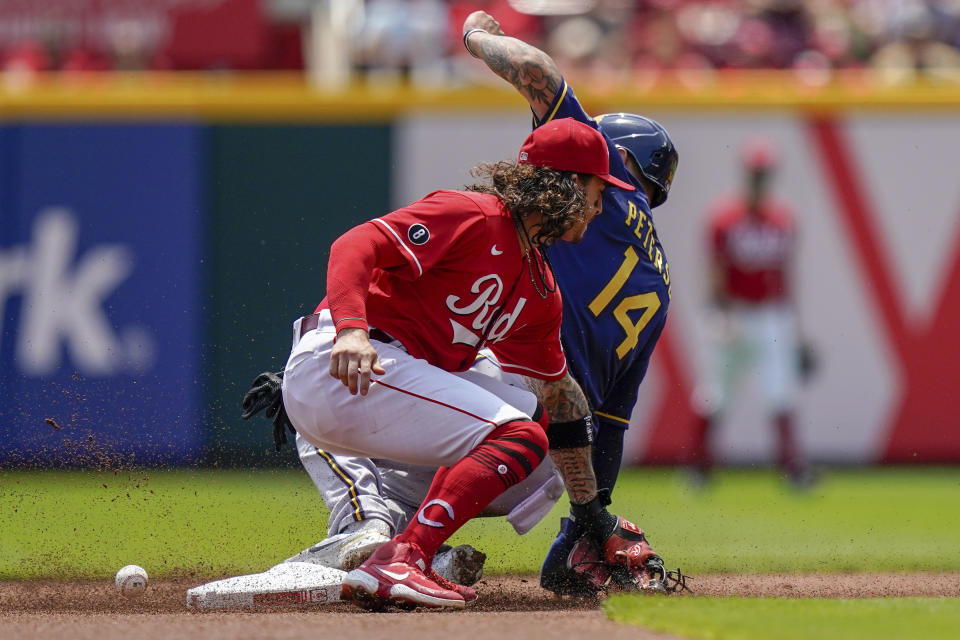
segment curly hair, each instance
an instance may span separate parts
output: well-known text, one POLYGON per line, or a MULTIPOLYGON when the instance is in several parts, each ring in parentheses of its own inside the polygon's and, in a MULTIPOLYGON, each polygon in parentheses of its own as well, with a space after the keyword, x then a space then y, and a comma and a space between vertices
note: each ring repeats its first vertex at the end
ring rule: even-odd
POLYGON ((546 246, 557 240, 576 222, 582 220, 585 214, 586 198, 584 191, 573 177, 578 174, 505 161, 492 163, 481 163, 470 171, 472 177, 487 178, 490 182, 465 186, 465 190, 496 195, 515 219, 522 223, 533 213, 541 213, 541 224, 537 226, 531 238, 537 245, 546 246))

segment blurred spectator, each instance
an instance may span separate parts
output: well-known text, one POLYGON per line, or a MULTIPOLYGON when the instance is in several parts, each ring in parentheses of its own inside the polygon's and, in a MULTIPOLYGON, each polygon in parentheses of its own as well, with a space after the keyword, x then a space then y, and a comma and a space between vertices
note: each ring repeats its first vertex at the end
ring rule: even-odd
POLYGON ((103 71, 110 70, 112 66, 109 59, 95 51, 87 48, 78 46, 69 50, 64 53, 60 67, 61 70, 66 73, 75 73, 93 71, 103 71))
MULTIPOLYGON (((571 76, 588 76, 581 81, 614 84, 668 72, 719 69, 791 69, 827 80, 836 69, 872 68, 891 83, 921 76, 955 78, 960 75, 960 0, 581 0, 336 0, 337 6, 351 6, 362 18, 351 32, 351 49, 345 61, 354 71, 430 84, 450 82, 465 75, 453 69, 464 61, 459 29, 468 13, 481 8, 498 16, 505 31, 548 51, 571 76), (534 16, 517 9, 544 12, 534 16), (547 15, 552 8, 564 15, 547 15)), ((21 71, 121 69, 244 70, 304 69, 303 35, 332 0, 45 0, 41 2, 0 2, 0 46, 5 68, 21 71)))
POLYGON ((755 140, 744 147, 742 159, 743 186, 740 193, 732 197, 724 195, 713 205, 709 220, 709 243, 711 291, 709 317, 710 347, 705 381, 698 386, 692 401, 698 417, 691 459, 692 473, 699 484, 705 483, 713 463, 711 437, 747 375, 752 373, 759 381, 778 445, 777 464, 792 484, 798 487, 807 487, 813 479, 796 437, 793 410, 800 373, 798 356, 802 342, 799 338, 790 279, 796 244, 796 230, 792 211, 771 195, 770 183, 778 167, 776 151, 767 140, 755 140))
POLYGON ((37 73, 47 71, 51 66, 50 58, 44 46, 36 40, 22 40, 4 54, 2 67, 3 73, 2 83, 5 90, 16 92, 27 88, 32 84, 37 73))
POLYGON ((9 50, 4 58, 3 71, 17 73, 30 73, 46 71, 51 68, 51 61, 45 46, 41 42, 34 40, 25 40, 18 43, 9 50))
MULTIPOLYGON (((301 33, 303 24, 273 18, 267 9, 283 0, 149 0, 45 0, 41 2, 0 2, 0 50, 3 54, 4 69, 20 71, 69 71, 176 69, 189 70, 225 69, 302 69, 301 33)), ((308 7, 320 0, 293 0, 301 5, 303 22, 309 17, 308 7)))
POLYGON ((881 73, 881 77, 891 82, 906 81, 918 73, 934 76, 944 76, 955 75, 960 68, 960 55, 957 50, 957 26, 960 3, 948 0, 935 1, 911 0, 900 0, 886 16, 887 24, 884 34, 885 41, 871 57, 871 65, 881 73))
MULTIPOLYGON (((200 3, 195 7, 187 5, 171 11, 169 36, 160 49, 161 55, 170 61, 174 69, 262 69, 267 56, 268 25, 262 12, 260 0, 221 0, 216 3, 200 3)), ((141 30, 135 28, 133 21, 118 29, 113 40, 115 57, 119 68, 135 69, 147 66, 149 57, 141 30)))
POLYGON ((447 78, 445 59, 447 51, 448 21, 447 5, 440 0, 367 0, 364 18, 354 44, 355 64, 359 70, 376 74, 377 79, 404 77, 425 84, 433 83, 442 84, 447 78))

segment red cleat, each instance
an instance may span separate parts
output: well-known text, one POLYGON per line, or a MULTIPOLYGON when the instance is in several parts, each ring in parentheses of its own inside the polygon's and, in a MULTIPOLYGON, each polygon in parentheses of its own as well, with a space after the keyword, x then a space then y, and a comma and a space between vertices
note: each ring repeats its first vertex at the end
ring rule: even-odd
POLYGON ((440 575, 431 568, 425 572, 427 577, 435 582, 443 588, 454 591, 463 597, 465 604, 469 605, 477 599, 477 592, 471 587, 455 583, 447 579, 440 575))
MULTIPOLYGON (((428 565, 422 552, 417 545, 393 539, 376 550, 373 555, 356 569, 348 573, 342 583, 340 598, 367 609, 382 610, 391 605, 406 609, 412 609, 418 606, 437 608, 463 608, 466 603, 465 596, 456 590, 443 586, 427 575, 428 565)), ((471 600, 476 598, 476 594, 471 588, 459 587, 472 595, 471 600)))

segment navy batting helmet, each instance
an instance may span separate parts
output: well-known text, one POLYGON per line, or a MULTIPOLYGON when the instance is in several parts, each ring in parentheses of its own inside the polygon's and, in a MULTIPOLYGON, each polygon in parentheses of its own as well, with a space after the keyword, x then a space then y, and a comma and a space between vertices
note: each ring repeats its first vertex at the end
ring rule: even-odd
POLYGON ((666 201, 678 162, 678 153, 667 131, 658 123, 651 119, 638 115, 627 113, 612 113, 598 116, 596 120, 601 131, 611 138, 616 145, 625 149, 636 162, 644 177, 654 184, 655 188, 650 204, 651 208, 656 207, 666 201))

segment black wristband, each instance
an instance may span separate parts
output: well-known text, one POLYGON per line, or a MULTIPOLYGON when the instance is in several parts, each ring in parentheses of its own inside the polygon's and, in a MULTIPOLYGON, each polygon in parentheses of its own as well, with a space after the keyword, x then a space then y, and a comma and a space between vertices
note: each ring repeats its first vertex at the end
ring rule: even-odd
POLYGON ((560 449, 577 448, 591 445, 594 437, 592 415, 588 414, 580 419, 567 422, 551 422, 547 430, 548 441, 550 449, 560 449))
POLYGON ((606 506, 609 502, 609 496, 599 491, 597 496, 589 502, 581 505, 571 504, 570 509, 571 517, 580 533, 590 535, 597 543, 602 545, 615 529, 618 523, 618 517, 608 512, 606 506))
POLYGON ((488 33, 485 29, 479 28, 471 28, 466 31, 463 36, 463 40, 464 46, 470 55, 476 58, 479 58, 470 48, 468 45, 468 39, 471 34, 475 32, 479 32, 488 33))

